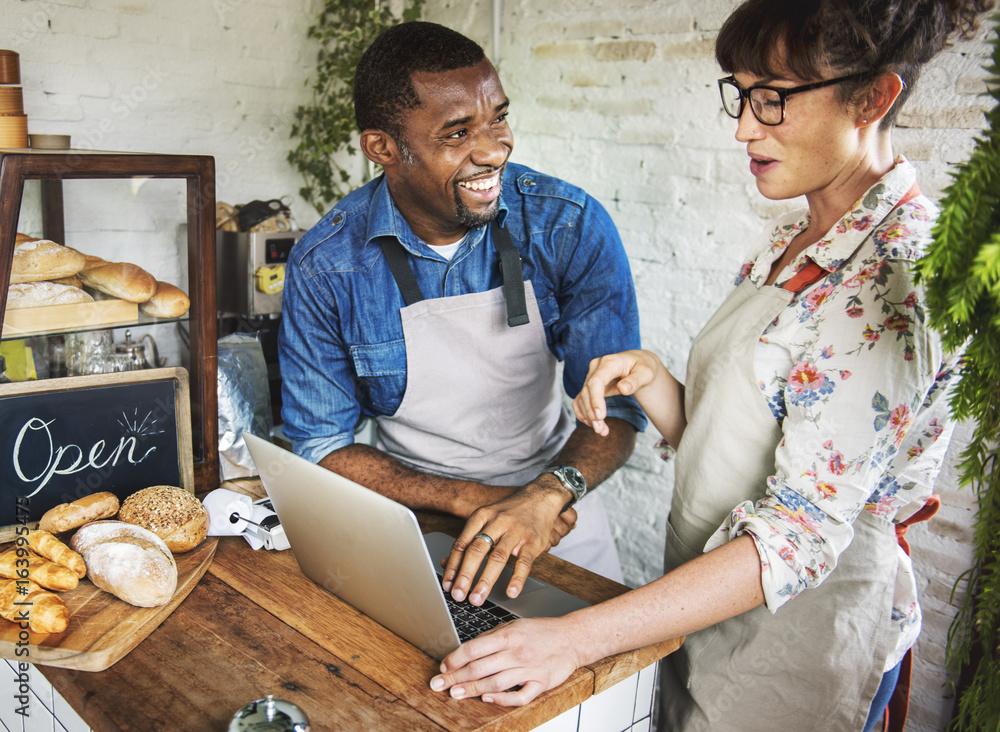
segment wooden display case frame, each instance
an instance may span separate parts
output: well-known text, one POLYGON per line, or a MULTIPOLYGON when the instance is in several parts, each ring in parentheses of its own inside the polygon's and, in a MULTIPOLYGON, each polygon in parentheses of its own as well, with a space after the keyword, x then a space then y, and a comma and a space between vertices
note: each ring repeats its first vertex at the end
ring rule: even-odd
POLYGON ((65 243, 62 181, 69 179, 119 179, 142 178, 185 179, 186 185, 188 246, 189 326, 191 424, 195 492, 203 493, 218 487, 220 482, 218 444, 216 260, 215 233, 215 162, 212 156, 112 152, 81 150, 0 150, 0 323, 5 313, 16 234, 25 180, 41 180, 43 237, 65 243))

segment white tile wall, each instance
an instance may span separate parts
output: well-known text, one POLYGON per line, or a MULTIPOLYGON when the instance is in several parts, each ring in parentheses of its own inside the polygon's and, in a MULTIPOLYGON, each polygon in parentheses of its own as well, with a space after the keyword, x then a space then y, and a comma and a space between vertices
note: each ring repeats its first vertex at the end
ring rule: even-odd
POLYGON ((536 728, 533 732, 649 732, 657 665, 653 664, 638 673, 620 682, 616 685, 592 697, 573 709, 536 728))
POLYGON ((18 662, 4 659, 0 666, 0 724, 5 732, 94 732, 57 692, 37 668, 30 664, 22 673, 27 677, 28 701, 24 714, 18 714, 17 710, 22 704, 15 697, 20 694, 18 679, 18 662))

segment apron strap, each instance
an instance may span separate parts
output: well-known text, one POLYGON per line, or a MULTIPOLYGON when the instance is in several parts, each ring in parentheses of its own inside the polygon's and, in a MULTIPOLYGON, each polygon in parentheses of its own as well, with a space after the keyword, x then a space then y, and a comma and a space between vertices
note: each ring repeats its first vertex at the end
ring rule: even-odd
POLYGON ((506 303, 508 325, 512 327, 527 324, 529 320, 526 301, 521 258, 508 230, 500 226, 495 217, 491 222, 491 231, 494 243, 500 259, 500 267, 503 280, 504 295, 506 303))
POLYGON ((412 269, 409 264, 406 253, 399 241, 393 237, 381 237, 380 245, 394 279, 402 295, 406 306, 422 301, 424 297, 412 269))
MULTIPOLYGON (((527 324, 529 321, 520 255, 508 231, 499 226, 495 218, 491 222, 491 233, 499 256, 508 324, 511 327, 527 324)), ((380 239, 380 245, 394 279, 401 293, 406 306, 422 301, 424 297, 408 260, 406 252, 397 238, 387 236, 380 239)))
MULTIPOLYGON (((781 289, 796 293, 813 284, 829 272, 811 259, 808 263, 783 285, 781 289)), ((921 193, 918 186, 915 182, 906 194, 894 205, 892 210, 910 201, 921 193)))
MULTIPOLYGON (((913 647, 906 652, 901 663, 900 673, 894 691, 886 708, 883 728, 884 732, 903 732, 908 714, 909 699, 911 686, 913 661, 913 647)), ((926 501, 922 507, 907 519, 895 525, 897 541, 906 554, 910 555, 910 547, 908 541, 904 538, 909 527, 915 523, 926 521, 933 517, 938 511, 941 505, 941 500, 937 494, 933 494, 926 501)))

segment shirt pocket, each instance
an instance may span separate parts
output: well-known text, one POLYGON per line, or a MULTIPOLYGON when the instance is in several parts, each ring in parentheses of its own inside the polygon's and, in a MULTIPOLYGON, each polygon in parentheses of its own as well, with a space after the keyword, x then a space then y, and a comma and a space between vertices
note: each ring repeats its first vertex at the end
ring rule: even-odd
POLYGON ((350 346, 350 352, 357 377, 360 393, 359 397, 372 411, 376 415, 391 415, 397 410, 405 393, 407 368, 405 340, 399 339, 383 343, 350 346))

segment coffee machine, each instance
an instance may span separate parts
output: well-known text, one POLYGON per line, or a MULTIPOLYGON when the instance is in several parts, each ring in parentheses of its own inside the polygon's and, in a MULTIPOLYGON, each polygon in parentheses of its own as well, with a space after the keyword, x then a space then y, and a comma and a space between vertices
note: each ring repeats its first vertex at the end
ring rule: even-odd
POLYGON ((218 328, 220 337, 236 332, 258 333, 267 366, 272 408, 275 414, 280 414, 281 387, 277 348, 277 336, 280 323, 285 266, 292 248, 305 231, 247 232, 220 231, 216 231, 218 328))

